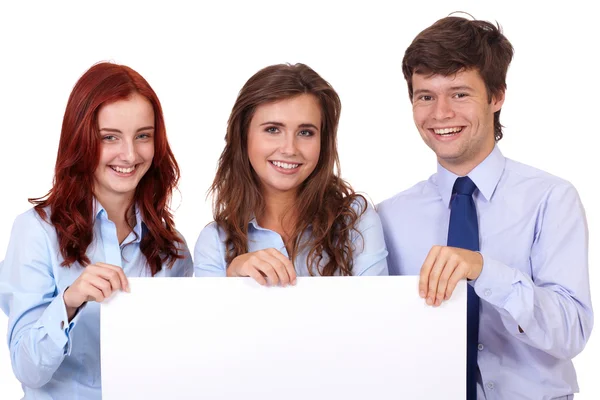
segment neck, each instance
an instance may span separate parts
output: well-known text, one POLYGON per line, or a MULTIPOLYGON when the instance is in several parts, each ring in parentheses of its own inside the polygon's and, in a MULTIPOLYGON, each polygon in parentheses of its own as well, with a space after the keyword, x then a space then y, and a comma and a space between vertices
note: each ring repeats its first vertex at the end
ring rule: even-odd
POLYGON ((295 208, 295 204, 297 197, 295 192, 279 192, 275 193, 264 193, 265 203, 265 208, 262 214, 256 217, 260 226, 278 232, 286 240, 290 235, 294 225, 296 217, 295 208))
POLYGON ((114 196, 116 195, 105 196, 99 193, 94 193, 97 199, 106 211, 109 220, 111 220, 118 228, 124 226, 129 226, 127 219, 130 218, 133 212, 132 201, 132 196, 114 196))
POLYGON ((491 147, 481 152, 474 157, 468 158, 465 160, 443 160, 439 158, 438 159, 439 164, 443 166, 447 170, 458 176, 466 176, 475 168, 480 164, 490 155, 494 148, 495 142, 491 147))

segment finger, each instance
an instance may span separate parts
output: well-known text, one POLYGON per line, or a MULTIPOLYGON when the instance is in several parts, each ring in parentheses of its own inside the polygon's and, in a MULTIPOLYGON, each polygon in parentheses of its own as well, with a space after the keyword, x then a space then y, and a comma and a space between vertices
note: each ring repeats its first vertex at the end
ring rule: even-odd
POLYGON ((113 265, 100 262, 99 262, 95 264, 97 265, 114 271, 118 274, 118 278, 120 282, 120 288, 121 288, 127 292, 130 292, 129 283, 127 278, 122 268, 118 266, 113 265))
POLYGON ((446 291, 450 277, 458 266, 459 262, 459 257, 455 254, 450 254, 444 267, 439 277, 436 295, 435 304, 439 306, 445 298, 446 294, 446 291))
POLYGON ((284 266, 287 272, 289 278, 289 282, 293 285, 295 285, 297 276, 294 266, 291 260, 279 251, 275 249, 269 249, 272 250, 271 254, 279 260, 284 266))
POLYGON ((267 250, 264 254, 261 254, 262 260, 270 264, 273 269, 276 273, 278 277, 280 284, 284 287, 290 283, 290 277, 287 269, 282 261, 278 257, 271 255, 271 250, 267 250))
POLYGON ((109 281, 100 276, 94 275, 90 275, 86 277, 86 282, 91 286, 101 291, 104 298, 108 298, 112 293, 112 287, 109 281))
POLYGON ((423 298, 427 298, 429 294, 428 290, 429 286, 429 278, 431 270, 437 258, 441 248, 440 246, 433 246, 430 250, 421 268, 419 282, 419 295, 423 298))
POLYGON ((260 273, 260 271, 250 266, 247 270, 247 276, 252 277, 255 281, 261 285, 265 286, 267 285, 267 281, 264 276, 260 273))
POLYGON ((81 289, 85 293, 87 297, 87 301, 95 301, 100 303, 101 302, 105 299, 105 297, 102 291, 94 286, 88 282, 84 282, 81 289))
POLYGON ((276 285, 279 283, 279 279, 277 273, 271 265, 265 261, 261 259, 256 258, 251 265, 256 269, 266 276, 268 285, 276 285))
POLYGON ((454 271, 449 279, 447 288, 446 289, 445 299, 448 300, 451 296, 457 285, 460 280, 466 279, 467 271, 466 266, 460 264, 454 271))
POLYGON ((121 282, 118 272, 112 269, 99 266, 92 270, 94 275, 102 278, 110 282, 112 291, 118 290, 122 289, 121 282))
POLYGON ((427 303, 429 305, 436 305, 436 301, 439 281, 439 277, 440 277, 448 261, 448 252, 443 249, 441 249, 431 269, 430 275, 429 275, 427 303))

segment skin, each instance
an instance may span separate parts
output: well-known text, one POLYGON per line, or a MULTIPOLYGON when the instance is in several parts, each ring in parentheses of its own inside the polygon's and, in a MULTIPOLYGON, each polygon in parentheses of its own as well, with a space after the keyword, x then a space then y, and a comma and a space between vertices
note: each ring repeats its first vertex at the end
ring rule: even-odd
MULTIPOLYGON (((248 154, 251 165, 259 178, 261 190, 265 200, 265 212, 257 218, 262 227, 276 231, 281 235, 287 247, 289 237, 288 233, 295 222, 293 208, 300 185, 307 179, 317 166, 320 153, 320 144, 321 110, 318 100, 311 94, 302 94, 297 96, 271 103, 262 104, 257 108, 248 128, 248 154), (291 218, 282 219, 291 208, 291 218)), ((296 273, 292 262, 278 250, 271 248, 240 255, 233 260, 227 269, 227 276, 251 276, 262 285, 281 285, 296 284, 296 273)))
MULTIPOLYGON (((415 124, 423 140, 435 153, 441 166, 459 176, 465 176, 488 156, 494 148, 494 113, 501 109, 504 99, 504 92, 488 101, 488 94, 483 80, 477 70, 469 69, 449 76, 416 74, 412 75, 413 91, 412 105, 415 124)), ((456 286, 461 279, 477 280, 483 268, 483 258, 480 253, 458 248, 443 246, 433 246, 422 265, 419 284, 419 294, 430 305, 439 306, 442 302, 450 298, 456 286)))

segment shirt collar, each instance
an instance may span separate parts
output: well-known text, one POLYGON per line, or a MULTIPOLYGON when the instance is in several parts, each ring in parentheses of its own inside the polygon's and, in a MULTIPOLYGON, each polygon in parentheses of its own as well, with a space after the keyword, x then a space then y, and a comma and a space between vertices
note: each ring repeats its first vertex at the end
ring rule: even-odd
MULTIPOLYGON (((492 152, 478 165, 467 175, 475 184, 480 192, 488 202, 490 201, 504 170, 506 159, 502 154, 498 146, 494 146, 492 152)), ((449 205, 452 194, 452 191, 455 181, 459 176, 449 171, 438 163, 437 170, 438 177, 437 182, 438 189, 444 203, 449 205)))
POLYGON ((252 214, 251 219, 248 224, 254 227, 254 229, 264 229, 260 227, 255 216, 253 215, 252 214))
MULTIPOLYGON (((141 212, 139 208, 136 203, 135 208, 135 214, 136 222, 133 228, 133 232, 135 233, 135 240, 131 241, 134 243, 140 242, 142 237, 147 231, 147 227, 142 217, 141 212)), ((95 219, 101 219, 108 220, 107 212, 100 202, 94 196, 93 213, 95 219)))

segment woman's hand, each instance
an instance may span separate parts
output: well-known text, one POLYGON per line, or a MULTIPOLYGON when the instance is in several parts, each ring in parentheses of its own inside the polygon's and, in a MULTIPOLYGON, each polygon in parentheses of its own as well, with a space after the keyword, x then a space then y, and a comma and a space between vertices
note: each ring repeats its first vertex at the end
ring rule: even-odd
POLYGON ((291 261, 279 251, 273 248, 266 249, 240 255, 231 262, 227 269, 227 276, 236 277, 253 277, 260 285, 274 285, 281 284, 282 287, 290 284, 294 285, 296 282, 296 272, 291 261))
POLYGON ((110 296, 114 291, 121 290, 129 292, 128 281, 123 271, 120 267, 104 263, 94 263, 86 266, 83 272, 63 294, 63 299, 67 309, 69 320, 73 318, 78 308, 88 301, 92 301, 101 302, 110 296))

